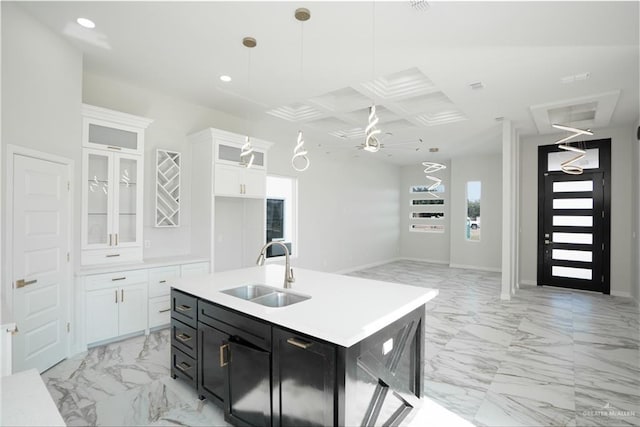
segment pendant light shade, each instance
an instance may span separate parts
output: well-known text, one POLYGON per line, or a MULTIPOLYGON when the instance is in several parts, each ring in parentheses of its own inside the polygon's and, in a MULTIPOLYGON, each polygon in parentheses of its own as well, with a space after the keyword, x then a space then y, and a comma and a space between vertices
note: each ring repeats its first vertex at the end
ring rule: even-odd
POLYGON ((363 149, 370 152, 375 152, 379 151, 380 147, 380 143, 377 137, 381 132, 376 126, 379 120, 376 114, 376 105, 371 105, 369 112, 368 121, 367 125, 365 129, 365 141, 363 149))
POLYGON ((571 134, 554 142, 560 147, 560 149, 577 154, 575 156, 565 161, 561 162, 561 170, 568 174, 575 175, 579 175, 583 173, 583 168, 575 162, 577 162, 585 157, 586 153, 584 149, 568 145, 565 143, 581 135, 588 135, 590 136, 594 134, 590 129, 582 129, 566 125, 555 123, 551 126, 557 129, 571 132, 571 134))
POLYGON ((436 198, 441 198, 434 192, 441 184, 443 180, 439 178, 431 175, 447 167, 443 164, 432 162, 423 162, 422 165, 425 166, 424 172, 425 176, 428 180, 433 181, 431 185, 427 188, 430 195, 436 198))
POLYGON ((297 143, 294 149, 294 153, 291 161, 293 169, 299 172, 306 171, 310 165, 310 161, 308 157, 307 158, 308 151, 304 149, 304 143, 303 132, 299 130, 298 134, 297 143))
POLYGON ((251 144, 250 137, 247 135, 245 144, 241 148, 240 161, 240 165, 247 168, 251 168, 255 157, 254 150, 251 144))

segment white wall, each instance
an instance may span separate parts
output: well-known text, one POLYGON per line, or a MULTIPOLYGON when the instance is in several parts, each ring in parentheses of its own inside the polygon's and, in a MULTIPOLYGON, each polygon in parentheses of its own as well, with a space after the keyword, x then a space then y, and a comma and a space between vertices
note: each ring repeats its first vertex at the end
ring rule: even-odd
MULTIPOLYGON (((611 166, 612 170, 611 185, 611 295, 631 296, 633 271, 636 263, 632 258, 634 254, 631 231, 636 223, 633 219, 634 205, 636 199, 633 190, 633 172, 638 166, 633 150, 634 138, 631 126, 598 129, 590 139, 600 139, 611 138, 611 166)), ((521 137, 521 198, 520 213, 521 235, 520 258, 520 282, 536 284, 537 260, 538 172, 537 168, 538 146, 551 144, 556 140, 557 134, 521 137)))
MULTIPOLYGON (((397 258, 399 254, 399 167, 377 160, 375 154, 361 152, 357 158, 338 149, 326 155, 326 150, 310 148, 311 167, 306 171, 299 173, 293 170, 290 163, 296 136, 293 132, 290 141, 278 141, 269 152, 268 174, 298 177, 298 252, 293 262, 295 266, 323 271, 347 271, 356 267, 378 263, 397 258)), ((311 141, 307 141, 308 147, 314 147, 311 141)))
MULTIPOLYGON (((5 163, 10 160, 6 156, 6 144, 18 145, 72 159, 75 163, 76 183, 80 183, 81 150, 81 118, 82 56, 63 39, 38 23, 15 4, 2 1, 2 150, 5 163)), ((74 247, 79 248, 80 230, 78 214, 80 210, 80 187, 76 184, 75 207, 74 247)), ((2 295, 3 307, 7 300, 11 278, 6 277, 2 295)), ((6 188, 2 186, 2 217, 6 219, 6 188)), ((2 253, 6 254, 10 248, 3 247, 2 253)), ((3 271, 8 272, 7 266, 3 264, 3 271)), ((3 310, 3 317, 10 315, 3 310)), ((1 234, 6 237, 6 229, 1 234)))
POLYGON ((502 159, 500 154, 452 158, 451 165, 451 189, 450 194, 451 204, 451 228, 450 265, 454 267, 469 267, 486 270, 497 271, 501 270, 502 227, 502 159), (470 181, 481 181, 481 237, 479 242, 466 240, 466 184, 470 181))
MULTIPOLYGON (((445 227, 444 233, 409 232, 410 223, 417 222, 410 220, 410 213, 412 209, 409 201, 419 195, 409 193, 410 186, 417 185, 428 185, 433 183, 425 178, 424 168, 421 164, 401 167, 400 190, 400 255, 404 258, 417 259, 437 263, 449 264, 450 256, 450 224, 452 188, 451 183, 451 164, 447 162, 441 162, 448 167, 432 175, 441 179, 445 189, 443 210, 445 214, 444 219, 440 220, 445 227)), ((426 221, 422 222, 434 223, 434 221, 426 221)))
MULTIPOLYGON (((245 127, 242 119, 214 110, 203 107, 163 94, 124 83, 107 77, 85 72, 84 76, 82 98, 85 103, 150 118, 154 120, 145 133, 144 240, 149 242, 151 246, 144 249, 144 257, 148 258, 190 254, 191 250, 191 147, 186 138, 190 134, 208 127, 214 127, 239 132, 245 127), (181 197, 181 226, 176 228, 154 228, 155 190, 155 157, 157 148, 181 152, 182 156, 181 197)), ((202 255, 200 250, 195 255, 202 255)))

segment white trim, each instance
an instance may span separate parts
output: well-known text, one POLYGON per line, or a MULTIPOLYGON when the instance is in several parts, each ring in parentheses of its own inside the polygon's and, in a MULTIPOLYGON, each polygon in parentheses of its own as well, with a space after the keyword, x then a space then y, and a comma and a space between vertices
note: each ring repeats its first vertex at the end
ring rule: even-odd
POLYGON ((397 261, 402 260, 402 258, 390 258, 392 259, 387 259, 363 265, 356 266, 339 270, 334 272, 334 274, 345 274, 364 269, 378 266, 397 261))
POLYGON ((119 124, 129 125, 138 128, 146 129, 155 120, 144 117, 134 115, 87 104, 82 104, 82 116, 85 117, 97 119, 119 124))
POLYGON ((511 299, 511 295, 508 293, 501 293, 500 298, 502 300, 509 300, 511 299))
POLYGON ((466 269, 477 270, 481 271, 496 272, 500 274, 501 270, 500 268, 490 267, 479 266, 469 265, 453 264, 449 264, 449 267, 453 268, 466 269))
POLYGON ((412 261, 429 263, 443 265, 449 265, 449 261, 438 260, 430 259, 419 258, 409 257, 400 257, 396 260, 401 260, 412 261))
MULTIPOLYGON (((16 145, 6 144, 6 189, 5 210, 6 250, 4 263, 5 271, 4 278, 5 296, 10 302, 10 314, 13 318, 14 310, 13 304, 14 296, 12 284, 13 260, 12 250, 13 246, 13 187, 14 183, 13 176, 14 171, 13 162, 15 155, 19 155, 65 165, 67 169, 67 178, 69 185, 67 238, 70 258, 67 264, 67 310, 65 322, 71 323, 75 320, 73 310, 74 280, 72 267, 75 263, 74 256, 74 214, 75 172, 74 160, 56 155, 47 153, 16 145)), ((74 333, 68 333, 66 339, 66 357, 69 357, 74 333)), ((76 325, 72 324, 74 331, 76 325)))
POLYGON ((630 292, 624 291, 617 291, 611 290, 610 293, 611 296, 621 297, 633 299, 633 298, 630 292))
POLYGON ((521 285, 528 286, 538 286, 537 281, 533 280, 520 280, 519 284, 521 285))

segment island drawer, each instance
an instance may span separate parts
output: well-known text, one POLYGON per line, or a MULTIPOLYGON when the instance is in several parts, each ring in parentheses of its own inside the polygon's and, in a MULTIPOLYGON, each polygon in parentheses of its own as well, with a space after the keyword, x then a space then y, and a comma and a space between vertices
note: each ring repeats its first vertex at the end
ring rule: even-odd
POLYGON ((172 289, 171 296, 171 317, 180 321, 194 328, 197 328, 197 298, 188 294, 172 289))
POLYGON ((175 347, 171 347, 171 370, 172 376, 184 379, 195 388, 197 387, 197 363, 194 358, 190 357, 175 347))
POLYGON ((250 342, 260 347, 270 349, 271 345, 271 325, 252 319, 209 302, 198 300, 198 321, 215 328, 233 335, 238 335, 250 342))
POLYGON ((171 337, 171 345, 181 350, 188 355, 195 358, 197 354, 197 330, 174 319, 171 323, 172 336, 171 337))

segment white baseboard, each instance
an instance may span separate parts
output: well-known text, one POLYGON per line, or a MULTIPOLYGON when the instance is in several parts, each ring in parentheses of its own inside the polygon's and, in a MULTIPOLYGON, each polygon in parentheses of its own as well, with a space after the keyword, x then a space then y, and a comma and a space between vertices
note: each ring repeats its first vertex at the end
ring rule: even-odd
POLYGON ((629 293, 631 292, 617 291, 611 290, 610 293, 611 296, 622 297, 627 298, 631 298, 633 299, 631 294, 629 293))
POLYGON ((522 286, 522 285, 527 286, 537 286, 537 281, 533 280, 520 280, 519 284, 522 286))
POLYGON ((500 298, 502 300, 507 300, 507 301, 511 299, 511 294, 509 293, 501 293, 500 298))
POLYGON ((397 259, 399 260, 414 261, 418 262, 422 262, 435 264, 444 265, 449 265, 449 261, 437 260, 420 258, 406 257, 401 257, 397 259))
POLYGON ((500 273, 502 269, 498 268, 467 265, 453 264, 449 264, 449 267, 453 268, 466 269, 485 271, 494 272, 500 273))
POLYGON ((403 259, 401 258, 390 258, 392 259, 383 260, 372 263, 347 268, 335 271, 334 274, 347 274, 356 271, 374 267, 389 263, 403 259))

